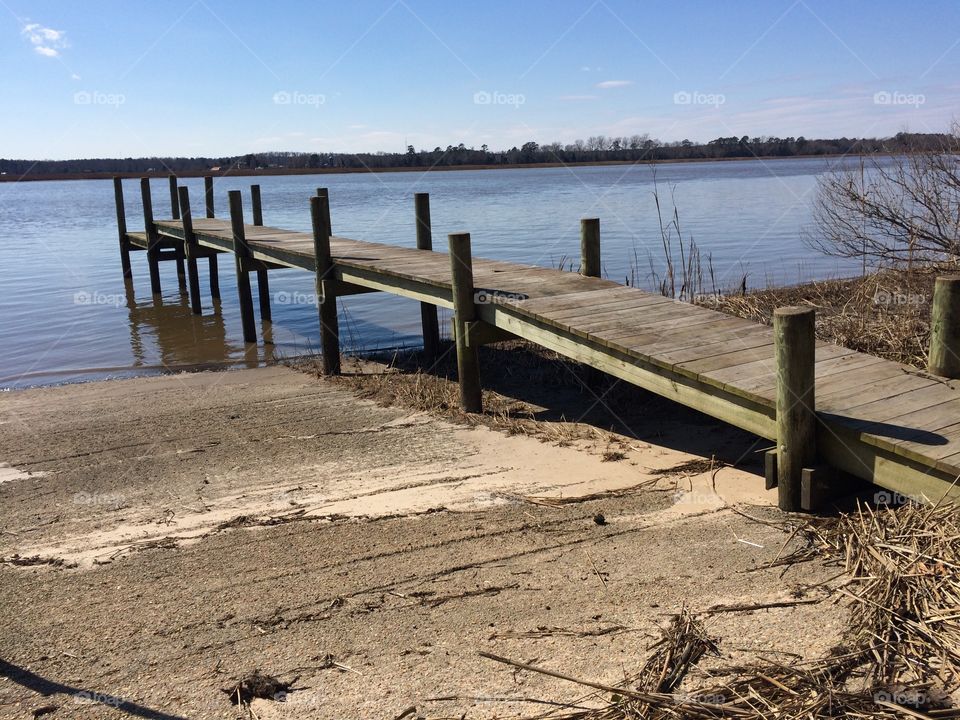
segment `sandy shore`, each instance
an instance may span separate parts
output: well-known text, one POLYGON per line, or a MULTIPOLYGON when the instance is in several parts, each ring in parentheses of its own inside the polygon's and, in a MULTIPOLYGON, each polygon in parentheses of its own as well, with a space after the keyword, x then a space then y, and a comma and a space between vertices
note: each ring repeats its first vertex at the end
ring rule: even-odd
MULTIPOLYGON (((699 611, 721 604, 775 601, 816 594, 814 587, 837 572, 818 563, 750 572, 778 555, 788 536, 776 526, 747 518, 779 519, 773 494, 764 491, 750 437, 685 411, 651 412, 621 440, 624 458, 605 462, 601 440, 559 445, 455 423, 430 414, 361 401, 346 387, 283 367, 155 377, 5 393, 0 400, 0 588, 5 618, 0 629, 0 717, 32 717, 45 706, 51 717, 249 718, 221 690, 254 669, 296 682, 285 703, 255 700, 251 708, 258 718, 396 718, 414 706, 423 717, 492 718, 541 713, 550 708, 528 700, 575 701, 585 689, 479 658, 480 649, 614 685, 640 666, 660 628, 683 606, 699 611), (742 462, 713 473, 704 458, 713 453, 742 462), (558 505, 544 498, 582 498, 558 505)), ((834 604, 803 604, 769 610, 704 616, 723 653, 704 667, 758 657, 817 656, 837 641, 845 612, 834 604)))

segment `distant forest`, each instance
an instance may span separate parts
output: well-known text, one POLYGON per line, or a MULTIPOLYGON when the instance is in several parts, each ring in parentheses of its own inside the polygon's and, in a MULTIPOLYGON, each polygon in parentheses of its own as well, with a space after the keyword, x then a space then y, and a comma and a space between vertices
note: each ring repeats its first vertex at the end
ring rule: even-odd
POLYGON ((198 157, 49 160, 39 161, 0 159, 0 171, 6 180, 23 177, 158 173, 163 174, 237 173, 260 172, 266 173, 419 168, 443 168, 461 166, 514 166, 518 165, 723 159, 733 158, 810 156, 849 154, 898 153, 942 148, 950 137, 943 134, 899 133, 892 138, 850 139, 809 139, 802 137, 720 137, 703 144, 686 140, 663 143, 646 135, 615 137, 597 136, 567 144, 558 142, 541 145, 532 141, 508 150, 491 150, 484 144, 479 149, 463 145, 418 149, 411 145, 403 153, 342 153, 266 152, 227 157, 198 157))

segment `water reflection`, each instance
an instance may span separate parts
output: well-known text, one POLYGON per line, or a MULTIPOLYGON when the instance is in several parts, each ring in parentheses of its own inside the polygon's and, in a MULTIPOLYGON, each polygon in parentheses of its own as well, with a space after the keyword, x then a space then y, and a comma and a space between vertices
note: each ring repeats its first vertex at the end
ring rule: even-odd
POLYGON ((261 329, 264 343, 255 345, 232 341, 228 333, 220 299, 213 299, 212 308, 206 303, 203 314, 195 315, 192 311, 187 292, 178 292, 174 299, 171 295, 155 296, 144 302, 137 302, 133 281, 126 279, 124 283, 133 366, 139 368, 154 368, 158 365, 168 369, 185 370, 226 364, 253 367, 273 361, 272 322, 263 322, 261 329))

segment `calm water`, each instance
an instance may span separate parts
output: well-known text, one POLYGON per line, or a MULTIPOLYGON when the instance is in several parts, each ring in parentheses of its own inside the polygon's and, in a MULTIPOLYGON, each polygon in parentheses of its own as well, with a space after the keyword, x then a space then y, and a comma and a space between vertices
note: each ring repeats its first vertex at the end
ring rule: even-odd
MULTIPOLYGON (((174 263, 161 263, 164 298, 156 304, 150 295, 145 253, 133 253, 134 293, 125 291, 118 255, 112 184, 108 181, 0 183, 0 389, 142 374, 206 365, 255 364, 315 350, 318 339, 318 314, 307 298, 313 291, 313 275, 294 269, 270 273, 273 327, 258 327, 259 346, 245 349, 242 341, 232 259, 220 257, 222 305, 215 314, 209 300, 205 264, 200 265, 205 314, 195 318, 177 286, 174 263)), ((649 167, 605 167, 241 178, 216 180, 216 214, 225 215, 227 190, 242 189, 247 203, 251 181, 261 184, 265 224, 310 231, 308 198, 320 184, 330 189, 333 230, 338 235, 414 247, 413 192, 430 192, 435 247, 442 250, 447 233, 464 230, 472 234, 474 255, 554 266, 579 258, 579 218, 601 217, 604 275, 622 282, 639 260, 639 285, 651 283, 649 258, 658 271, 664 264, 653 193, 655 176, 649 167)), ((745 273, 750 287, 850 274, 857 268, 818 254, 801 243, 802 230, 809 226, 817 176, 829 168, 825 159, 793 159, 768 162, 747 161, 661 165, 655 173, 662 201, 671 212, 671 192, 679 210, 684 235, 712 255, 718 286, 734 286, 745 273)), ((341 312, 342 345, 345 351, 415 345, 419 340, 417 303, 391 296, 376 294, 344 299, 341 312)), ((124 182, 129 228, 142 227, 138 181, 124 182)), ((156 218, 169 216, 167 182, 155 180, 154 205, 156 218)), ((202 199, 202 179, 187 180, 195 210, 202 199)))

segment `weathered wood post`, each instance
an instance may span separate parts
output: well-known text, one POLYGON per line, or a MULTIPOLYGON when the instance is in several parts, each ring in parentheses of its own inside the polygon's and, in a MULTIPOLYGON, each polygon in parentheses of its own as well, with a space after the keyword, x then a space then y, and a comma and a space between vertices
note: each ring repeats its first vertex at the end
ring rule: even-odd
POLYGON ((127 230, 122 182, 121 177, 114 177, 113 179, 115 194, 116 212, 120 252, 123 277, 126 279, 132 279, 132 271, 130 257, 129 242, 127 238, 127 230))
POLYGON ((147 239, 147 254, 151 285, 151 290, 154 295, 158 295, 162 293, 159 270, 159 237, 154 222, 149 178, 143 177, 141 181, 141 193, 143 209, 145 232, 147 239))
POLYGON ((322 206, 325 214, 325 220, 327 229, 330 236, 333 236, 330 213, 329 192, 327 188, 317 188, 317 196, 325 200, 322 206))
POLYGON ((168 180, 171 203, 171 219, 180 219, 179 199, 178 194, 177 179, 175 175, 169 175, 168 180))
MULTIPOLYGON (((437 307, 429 303, 420 302, 422 332, 425 358, 430 361, 434 361, 439 355, 439 324, 437 307)), ((416 193, 414 198, 416 225, 416 249, 433 251, 429 193, 416 193)))
POLYGON ((928 365, 928 370, 931 374, 953 379, 960 379, 960 275, 947 275, 936 278, 932 303, 931 328, 931 336, 928 365))
POLYGON ((213 182, 212 176, 204 176, 204 186, 205 204, 206 218, 215 218, 213 182))
POLYGON ((814 465, 816 458, 815 432, 816 428, 815 397, 815 310, 804 307, 784 307, 774 310, 775 353, 777 374, 777 393, 776 398, 778 502, 780 509, 793 512, 801 510, 801 487, 803 470, 814 465))
POLYGON ((178 189, 178 198, 181 211, 184 236, 184 243, 189 283, 189 290, 192 312, 198 315, 202 312, 197 261, 197 255, 198 245, 196 237, 193 231, 192 220, 192 214, 189 196, 189 189, 184 185, 178 189))
MULTIPOLYGON (((185 263, 185 248, 183 243, 177 243, 175 247, 175 262, 179 286, 181 290, 187 290, 185 263)), ((176 220, 181 218, 178 195, 177 180, 176 175, 169 175, 168 178, 171 206, 171 218, 176 220)))
POLYGON ((479 371, 478 347, 476 343, 469 343, 467 337, 471 325, 476 322, 476 313, 473 280, 470 233, 458 233, 448 235, 452 280, 452 296, 454 307, 454 321, 459 383, 462 409, 470 413, 482 413, 482 396, 479 371))
POLYGON ((246 342, 256 343, 256 332, 252 296, 247 263, 250 258, 250 251, 245 238, 244 224, 241 191, 230 191, 228 194, 235 261, 237 276, 237 284, 244 338, 246 342))
MULTIPOLYGON (((258 295, 261 317, 261 321, 272 321, 268 272, 266 268, 257 269, 258 291, 258 295)), ((259 184, 251 185, 253 225, 258 226, 263 226, 261 193, 259 184)))
POLYGON ((320 333, 323 369, 325 375, 338 375, 341 369, 340 358, 339 333, 332 257, 330 248, 329 209, 326 197, 318 195, 310 199, 311 214, 316 264, 315 290, 319 306, 320 333))
POLYGON ((601 274, 600 229, 600 218, 586 218, 581 220, 581 261, 580 274, 587 277, 599 278, 601 274))
MULTIPOLYGON (((217 253, 211 253, 208 258, 209 270, 209 279, 211 298, 218 300, 221 298, 219 283, 217 253)), ((204 176, 205 209, 207 218, 215 218, 215 213, 214 203, 213 180, 212 176, 204 176)))

